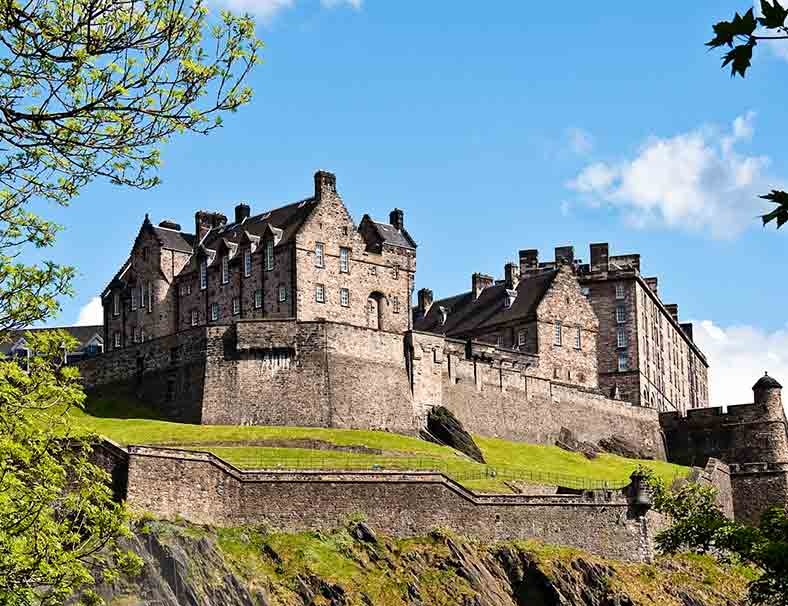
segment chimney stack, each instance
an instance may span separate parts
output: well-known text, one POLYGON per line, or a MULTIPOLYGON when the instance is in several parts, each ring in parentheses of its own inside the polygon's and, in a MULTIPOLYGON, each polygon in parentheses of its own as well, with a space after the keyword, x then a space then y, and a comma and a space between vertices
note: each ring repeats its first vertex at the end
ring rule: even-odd
POLYGON ((425 316, 428 312, 433 303, 433 292, 431 289, 423 288, 418 291, 417 295, 418 299, 418 304, 417 308, 418 314, 421 317, 425 316))
POLYGON ((673 319, 674 321, 678 322, 678 305, 676 304, 666 304, 665 306, 667 310, 673 319))
POLYGON ((682 330, 692 343, 693 341, 694 343, 693 332, 693 324, 691 323, 681 323, 680 326, 682 330))
POLYGON ((250 206, 245 203, 239 203, 235 208, 235 224, 241 223, 250 216, 250 206))
POLYGON ((400 209, 396 208, 392 210, 389 216, 389 223, 398 230, 402 231, 404 227, 404 212, 400 209))
POLYGON ((655 295, 658 295, 658 278, 656 277, 646 277, 645 281, 648 287, 652 290, 655 295))
POLYGON ((174 221, 175 220, 166 219, 159 222, 159 227, 170 229, 177 231, 181 231, 181 225, 174 221))
POLYGON ((325 197, 337 194, 336 181, 336 177, 333 173, 326 171, 320 170, 315 173, 314 178, 315 187, 314 196, 316 200, 321 200, 325 197))
POLYGON ((539 263, 538 258, 538 249, 528 249, 526 250, 520 250, 519 253, 520 273, 521 277, 530 272, 538 270, 539 263))
POLYGON ((609 247, 608 243, 598 243, 590 245, 590 269, 592 273, 599 272, 607 272, 609 269, 609 247))
POLYGON ((505 286, 507 290, 516 290, 519 283, 520 275, 520 268, 517 264, 510 262, 505 265, 505 286))
POLYGON ((195 246, 197 246, 203 239, 208 232, 212 229, 220 227, 227 223, 227 218, 223 213, 200 210, 195 213, 195 246))
POLYGON ((556 265, 560 265, 562 263, 572 266, 574 263, 574 246, 563 246, 561 247, 555 247, 555 261, 556 265))
POLYGON ((484 289, 494 284, 494 280, 492 276, 482 274, 477 272, 472 275, 472 290, 473 300, 476 300, 484 289))

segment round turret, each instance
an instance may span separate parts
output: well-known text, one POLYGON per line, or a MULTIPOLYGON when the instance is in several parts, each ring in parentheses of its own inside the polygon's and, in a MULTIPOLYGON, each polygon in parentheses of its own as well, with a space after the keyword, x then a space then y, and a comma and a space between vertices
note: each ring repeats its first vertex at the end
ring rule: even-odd
POLYGON ((784 412, 782 404, 781 392, 782 386, 777 380, 765 373, 765 375, 758 380, 753 387, 755 404, 764 405, 768 410, 769 416, 773 415, 777 419, 784 418, 784 412))

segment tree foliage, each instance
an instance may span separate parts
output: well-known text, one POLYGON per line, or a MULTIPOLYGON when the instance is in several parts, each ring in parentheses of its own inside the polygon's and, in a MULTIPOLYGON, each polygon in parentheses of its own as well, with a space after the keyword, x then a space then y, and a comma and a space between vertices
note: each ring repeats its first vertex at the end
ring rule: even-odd
MULTIPOLYGON (((730 49, 723 55, 722 64, 723 69, 730 65, 732 78, 739 74, 743 79, 751 65, 754 50, 760 41, 788 41, 788 27, 786 23, 788 16, 788 8, 783 7, 778 0, 760 0, 761 16, 757 17, 752 7, 743 15, 736 13, 730 21, 720 21, 713 26, 714 38, 705 44, 711 48, 725 48, 730 49)), ((760 198, 776 203, 777 207, 761 216, 764 226, 774 220, 778 229, 788 221, 788 192, 773 190, 760 198)))
POLYGON ((23 365, 13 360, 0 361, 0 603, 7 606, 48 605, 61 604, 77 590, 92 585, 96 573, 102 574, 100 580, 110 580, 121 571, 132 572, 141 565, 137 558, 113 547, 117 538, 127 533, 126 515, 121 505, 114 502, 107 474, 90 462, 92 436, 76 435, 70 428, 63 413, 71 406, 80 406, 84 398, 77 369, 64 365, 64 347, 75 347, 74 339, 62 330, 25 335, 30 350, 37 352, 23 365))
POLYGON ((736 558, 757 568, 762 574, 748 587, 752 604, 767 606, 788 606, 788 511, 783 507, 777 507, 767 510, 762 516, 757 528, 728 519, 718 507, 716 487, 690 482, 686 482, 675 488, 669 488, 649 470, 644 470, 654 495, 654 508, 668 517, 671 524, 669 528, 659 533, 656 538, 658 549, 665 554, 688 550, 698 553, 710 553, 719 557, 736 558))
POLYGON ((52 244, 59 227, 29 211, 31 199, 45 199, 64 206, 89 182, 100 177, 119 185, 148 188, 158 184, 159 145, 175 134, 186 132, 206 133, 221 125, 221 115, 250 101, 251 91, 243 82, 259 58, 261 43, 255 37, 253 20, 224 13, 212 22, 200 0, 91 0, 0 0, 0 293, 0 328, 16 328, 48 316, 56 307, 55 295, 67 290, 73 271, 51 264, 35 268, 16 262, 16 252, 22 243, 45 247, 52 244), (16 298, 19 282, 40 285, 16 298))
MULTIPOLYGON (((252 98, 245 81, 261 50, 251 18, 222 13, 217 19, 209 16, 201 0, 0 0, 0 338, 9 338, 9 331, 51 318, 59 308, 58 297, 70 293, 74 269, 49 262, 31 266, 21 260, 26 247, 51 247, 60 227, 33 212, 31 204, 41 200, 65 206, 93 179, 103 179, 117 185, 146 189, 158 184, 159 146, 175 134, 207 133, 221 125, 221 115, 236 110, 252 98)), ((97 580, 111 581, 119 572, 137 569, 139 560, 117 549, 117 540, 127 532, 125 509, 113 502, 107 474, 90 462, 92 437, 73 432, 65 412, 84 401, 76 370, 63 364, 64 351, 76 345, 64 331, 28 334, 26 339, 33 356, 21 366, 17 361, 0 359, 0 603, 5 606, 60 605, 80 591, 85 604, 101 603, 90 587, 97 580)))

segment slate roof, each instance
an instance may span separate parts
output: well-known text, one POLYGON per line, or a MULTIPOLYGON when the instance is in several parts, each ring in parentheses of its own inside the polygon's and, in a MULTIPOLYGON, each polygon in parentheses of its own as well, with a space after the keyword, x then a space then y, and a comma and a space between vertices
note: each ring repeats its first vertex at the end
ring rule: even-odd
POLYGON ((757 381, 753 387, 753 389, 781 389, 782 386, 777 380, 770 376, 767 373, 757 381))
POLYGON ((195 238, 194 234, 185 233, 171 229, 158 226, 153 227, 154 232, 161 243, 163 248, 177 251, 190 253, 193 249, 194 240, 195 238))
POLYGON ((36 328, 11 331, 7 334, 7 339, 0 344, 0 353, 4 354, 8 354, 15 343, 27 333, 32 333, 50 330, 64 330, 70 334, 80 342, 80 349, 97 334, 103 338, 103 325, 88 325, 86 326, 70 326, 47 328, 36 328))
POLYGON ((372 220, 372 224, 383 242, 392 245, 410 249, 415 249, 417 245, 404 228, 400 230, 389 224, 379 222, 372 220))
POLYGON ((501 324, 516 321, 529 321, 535 318, 537 308, 558 272, 551 271, 545 273, 527 277, 518 284, 516 297, 511 306, 507 307, 508 295, 504 284, 496 284, 484 289, 474 302, 471 291, 440 300, 434 301, 427 314, 414 322, 414 330, 443 334, 451 337, 466 338, 491 330, 501 324), (441 306, 447 311, 447 317, 445 324, 441 323, 441 306))

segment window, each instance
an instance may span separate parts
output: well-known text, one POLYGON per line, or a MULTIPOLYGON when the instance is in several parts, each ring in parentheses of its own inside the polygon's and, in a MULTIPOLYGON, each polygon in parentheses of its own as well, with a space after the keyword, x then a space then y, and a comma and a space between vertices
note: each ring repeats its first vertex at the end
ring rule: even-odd
POLYGON ((496 347, 501 348, 503 345, 503 337, 501 334, 497 334, 496 337, 496 347))
POLYGON ((316 302, 321 303, 325 303, 325 286, 322 284, 316 284, 315 289, 315 298, 316 302))
POLYGON ((252 257, 250 249, 245 249, 244 252, 243 262, 244 272, 244 277, 250 277, 252 270, 252 257))
POLYGON ((261 289, 257 289, 255 292, 254 299, 254 304, 255 308, 259 309, 262 308, 262 304, 263 294, 261 289))
POLYGON ((314 250, 315 258, 315 267, 321 268, 325 267, 324 244, 319 242, 315 244, 315 252, 314 250))
POLYGON ((239 315, 241 310, 240 299, 239 297, 233 297, 232 302, 232 311, 233 315, 239 315))
POLYGON ((139 343, 140 341, 140 328, 138 327, 134 327, 133 332, 133 342, 135 343, 139 343))
POLYGON ((187 295, 191 295, 192 293, 192 287, 191 283, 188 283, 186 286, 186 293, 187 295))
POLYGON ((625 327, 618 327, 617 332, 617 348, 623 348, 627 347, 627 332, 625 327))
POLYGON ((117 348, 116 349, 121 347, 121 341, 122 341, 120 332, 115 332, 114 335, 114 348, 117 348))
POLYGON ((264 265, 265 271, 269 271, 273 270, 274 266, 274 244, 273 240, 268 240, 265 242, 264 255, 264 265))
POLYGON ((399 270, 399 266, 398 265, 394 265, 392 269, 392 278, 394 279, 398 279, 399 270))
POLYGON ((581 291, 582 295, 588 297, 590 294, 590 288, 585 286, 583 287, 581 287, 581 291))
POLYGON ((562 325, 560 321, 556 321, 554 329, 554 345, 558 346, 562 346, 562 325))
POLYGON ((140 332, 140 342, 144 342, 145 340, 145 332, 143 328, 140 332))
POLYGON ((392 309, 393 313, 398 314, 400 311, 400 302, 398 297, 394 296, 392 299, 392 309))
POLYGON ((221 283, 226 285, 229 281, 229 255, 224 255, 221 260, 221 283))
POLYGON ((615 284, 615 298, 618 299, 624 299, 625 297, 625 291, 624 284, 619 282, 615 284))
POLYGON ((199 321, 199 317, 198 312, 196 309, 191 311, 191 326, 197 326, 199 321))
POLYGON ((207 260, 201 260, 199 268, 199 276, 200 290, 204 290, 207 289, 207 260))
POLYGON ((518 335, 517 340, 518 348, 522 348, 526 346, 527 340, 527 329, 522 329, 518 331, 518 335))
POLYGON ((148 247, 144 247, 142 251, 143 254, 142 255, 144 261, 146 261, 149 259, 149 255, 150 251, 148 247))
POLYGON ((575 349, 581 350, 582 346, 582 331, 580 327, 576 327, 575 340, 575 349))
POLYGON ((147 310, 149 313, 152 311, 153 297, 153 292, 152 283, 148 281, 147 286, 147 310))
POLYGON ((211 320, 216 322, 219 318, 219 307, 218 303, 214 302, 215 303, 212 303, 210 308, 211 312, 211 320))
POLYGON ((377 268, 375 265, 371 265, 369 271, 370 271, 370 275, 374 276, 377 275, 377 268))
POLYGON ((626 350, 618 353, 618 371, 622 372, 628 370, 628 356, 626 350))
POLYGON ((285 302, 287 299, 287 287, 284 285, 279 285, 278 292, 278 298, 279 302, 285 302))
POLYGON ((340 273, 349 273, 349 264, 350 250, 344 247, 340 247, 340 273))
POLYGON ((119 293, 115 292, 113 296, 113 315, 117 316, 120 315, 120 297, 119 293))
POLYGON ((616 308, 616 321, 618 324, 622 324, 626 322, 627 316, 626 307, 623 305, 618 305, 616 308))
POLYGON ((131 290, 131 310, 134 311, 137 309, 137 290, 134 286, 131 290))
POLYGON ((349 290, 346 288, 341 288, 340 291, 340 302, 341 306, 348 307, 349 307, 350 303, 349 298, 349 290))

